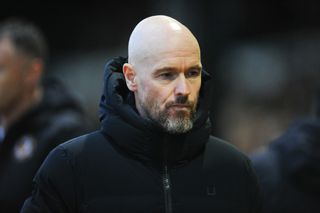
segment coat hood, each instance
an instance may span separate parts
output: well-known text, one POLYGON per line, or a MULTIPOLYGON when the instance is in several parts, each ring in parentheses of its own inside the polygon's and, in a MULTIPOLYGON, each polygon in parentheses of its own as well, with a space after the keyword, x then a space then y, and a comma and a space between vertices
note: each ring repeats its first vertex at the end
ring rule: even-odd
POLYGON ((145 119, 140 116, 135 107, 134 95, 127 87, 122 71, 123 64, 127 62, 127 58, 119 57, 108 62, 105 67, 104 78, 104 86, 99 108, 100 110, 100 119, 103 132, 114 140, 116 144, 136 157, 145 160, 157 158, 161 158, 162 153, 158 150, 164 150, 163 146, 171 146, 166 149, 171 151, 175 149, 175 153, 172 153, 173 161, 189 158, 193 156, 202 149, 209 136, 211 126, 208 117, 209 113, 208 108, 208 99, 204 97, 209 95, 208 82, 210 78, 209 74, 203 70, 202 75, 202 84, 199 95, 199 99, 195 122, 192 130, 184 134, 174 135, 164 132, 160 126, 151 120, 145 119))

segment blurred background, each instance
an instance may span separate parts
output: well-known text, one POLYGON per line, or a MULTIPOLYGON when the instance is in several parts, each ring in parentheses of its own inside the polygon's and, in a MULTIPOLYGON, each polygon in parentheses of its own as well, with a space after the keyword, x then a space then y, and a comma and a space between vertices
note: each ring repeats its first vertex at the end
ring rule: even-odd
POLYGON ((108 60, 118 55, 127 56, 127 44, 131 31, 140 20, 151 15, 162 14, 171 16, 188 26, 198 39, 202 50, 202 62, 205 68, 213 77, 213 85, 211 98, 212 108, 213 134, 231 142, 248 154, 262 148, 276 137, 283 133, 294 120, 310 112, 312 108, 312 96, 320 84, 320 1, 314 0, 259 0, 150 0, 120 1, 82 1, 58 3, 39 2, 32 0, 21 2, 15 0, 1 3, 0 21, 10 17, 18 17, 27 19, 40 27, 48 41, 50 52, 46 75, 59 77, 81 101, 94 125, 99 129, 98 104, 102 88, 103 68, 108 60))

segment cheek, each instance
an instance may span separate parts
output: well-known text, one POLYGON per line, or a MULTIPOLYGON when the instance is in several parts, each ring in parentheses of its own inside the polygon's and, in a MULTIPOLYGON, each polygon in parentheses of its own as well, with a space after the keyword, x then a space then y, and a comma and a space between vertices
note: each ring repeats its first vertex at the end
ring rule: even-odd
POLYGON ((8 74, 10 73, 5 72, 4 73, 0 73, 0 85, 1 91, 8 91, 6 92, 10 91, 10 85, 14 84, 16 82, 12 82, 12 77, 8 74))
POLYGON ((196 82, 192 85, 192 93, 193 99, 197 99, 197 97, 198 97, 201 85, 201 80, 200 80, 196 82))
POLYGON ((143 99, 149 102, 151 101, 154 103, 156 103, 161 106, 165 104, 170 98, 170 93, 168 87, 158 86, 160 85, 152 84, 149 83, 144 85, 143 90, 144 97, 143 99))
POLYGON ((20 87, 12 76, 7 75, 7 73, 4 75, 0 76, 0 97, 2 104, 2 106, 7 106, 11 104, 14 99, 19 95, 19 91, 18 88, 20 87))
POLYGON ((24 82, 24 78, 20 70, 9 70, 4 73, 1 73, 4 75, 0 75, 0 84, 1 90, 3 90, 9 93, 13 93, 17 91, 24 91, 25 86, 24 82))
POLYGON ((161 86, 163 87, 158 87, 153 89, 152 93, 153 93, 152 95, 157 103, 160 105, 164 105, 169 101, 173 101, 174 99, 174 93, 170 91, 172 91, 169 86, 164 86, 166 87, 161 86))

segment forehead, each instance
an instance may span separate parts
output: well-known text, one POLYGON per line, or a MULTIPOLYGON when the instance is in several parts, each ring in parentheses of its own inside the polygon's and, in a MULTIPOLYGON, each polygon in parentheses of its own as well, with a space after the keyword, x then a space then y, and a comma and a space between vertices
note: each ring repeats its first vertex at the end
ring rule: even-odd
POLYGON ((195 38, 185 33, 180 32, 176 33, 163 33, 159 35, 152 34, 151 36, 143 40, 143 43, 140 39, 139 47, 139 51, 134 52, 137 53, 133 64, 135 65, 138 70, 144 70, 144 72, 149 72, 164 66, 170 66, 177 69, 183 66, 184 67, 200 65, 201 67, 200 56, 200 48, 195 38))
POLYGON ((15 52, 15 50, 13 45, 11 41, 9 41, 11 40, 7 38, 4 38, 0 39, 0 57, 2 58, 11 57, 9 56, 14 56, 15 52))
POLYGON ((155 71, 156 70, 161 69, 165 67, 169 67, 175 69, 187 69, 191 67, 201 67, 201 63, 200 56, 199 52, 195 51, 167 51, 169 52, 164 52, 161 54, 156 55, 158 56, 154 56, 149 59, 151 64, 151 70, 155 71))
POLYGON ((5 66, 19 67, 25 63, 27 59, 24 54, 20 53, 15 47, 14 45, 9 38, 1 38, 0 41, 0 65, 2 66, 6 65, 5 66))

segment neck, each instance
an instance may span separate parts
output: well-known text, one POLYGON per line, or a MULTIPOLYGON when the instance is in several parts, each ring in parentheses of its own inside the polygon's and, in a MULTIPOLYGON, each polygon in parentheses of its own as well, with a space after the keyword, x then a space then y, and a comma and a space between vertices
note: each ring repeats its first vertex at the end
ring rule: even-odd
POLYGON ((2 116, 2 124, 5 129, 7 129, 16 121, 26 112, 33 106, 37 104, 42 98, 42 88, 39 86, 32 91, 34 92, 31 92, 31 95, 26 95, 22 96, 19 103, 2 116))

